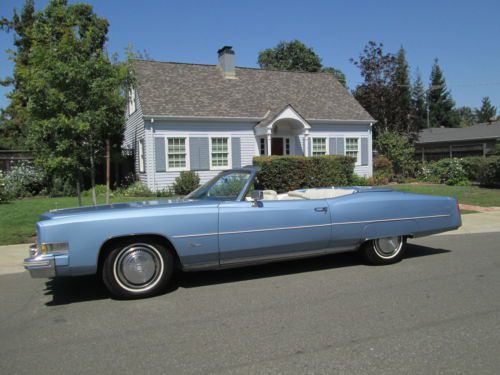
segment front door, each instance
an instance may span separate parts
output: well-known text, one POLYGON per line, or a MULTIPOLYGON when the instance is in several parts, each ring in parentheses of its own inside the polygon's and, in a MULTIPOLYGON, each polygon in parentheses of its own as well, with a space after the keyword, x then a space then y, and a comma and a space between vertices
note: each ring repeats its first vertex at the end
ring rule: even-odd
POLYGON ((271 143, 271 155, 283 155, 283 138, 272 138, 271 143))
POLYGON ((254 207, 251 202, 246 201, 230 202, 224 202, 219 205, 219 237, 220 265, 251 262, 255 262, 299 256, 325 252, 331 238, 331 219, 327 200, 291 200, 285 201, 271 200, 269 201, 260 201, 258 206, 254 207))

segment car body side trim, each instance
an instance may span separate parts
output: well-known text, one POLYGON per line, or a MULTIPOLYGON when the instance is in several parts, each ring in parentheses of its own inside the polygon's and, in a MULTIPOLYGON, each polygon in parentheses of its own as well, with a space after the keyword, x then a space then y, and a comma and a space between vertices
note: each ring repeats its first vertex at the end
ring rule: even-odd
POLYGON ((226 235, 244 233, 252 233, 274 231, 302 229, 321 227, 329 226, 344 225, 361 224, 370 223, 387 222, 400 221, 420 219, 426 219, 446 217, 450 217, 450 214, 442 214, 440 215, 418 216, 414 217, 410 217, 387 219, 382 219, 359 221, 342 222, 334 223, 312 225, 284 227, 270 228, 247 230, 235 231, 230 231, 218 233, 215 232, 211 233, 204 233, 196 234, 180 235, 174 236, 171 238, 183 238, 200 237, 220 235, 226 235))

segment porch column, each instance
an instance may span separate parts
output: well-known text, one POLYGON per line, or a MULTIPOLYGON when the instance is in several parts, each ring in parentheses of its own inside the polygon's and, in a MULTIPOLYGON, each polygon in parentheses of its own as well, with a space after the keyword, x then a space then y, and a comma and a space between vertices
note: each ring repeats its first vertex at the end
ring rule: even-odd
POLYGON ((309 151, 309 141, 308 143, 309 136, 309 132, 306 130, 304 133, 304 156, 309 156, 310 152, 309 151))
POLYGON ((271 134, 269 131, 266 136, 267 142, 267 155, 270 156, 271 154, 271 134))

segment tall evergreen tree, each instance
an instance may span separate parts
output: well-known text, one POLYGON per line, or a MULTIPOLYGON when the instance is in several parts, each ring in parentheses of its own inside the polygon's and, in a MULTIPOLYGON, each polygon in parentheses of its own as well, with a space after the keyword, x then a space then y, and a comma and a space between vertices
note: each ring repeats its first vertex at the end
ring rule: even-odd
POLYGON ((9 50, 10 60, 14 62, 13 76, 0 81, 3 86, 12 86, 13 90, 6 96, 10 101, 8 106, 0 112, 0 147, 12 149, 22 149, 26 148, 25 142, 27 135, 27 107, 28 99, 26 91, 26 83, 23 79, 21 71, 29 66, 29 55, 32 43, 31 32, 35 18, 35 9, 33 0, 26 0, 26 1, 19 15, 15 9, 12 19, 2 18, 0 21, 0 29, 6 32, 14 32, 14 44, 15 50, 9 50))
POLYGON ((427 126, 426 121, 427 116, 426 103, 426 95, 423 83, 420 72, 417 69, 416 78, 412 88, 412 119, 415 129, 418 130, 425 128, 427 126))
POLYGON ((467 106, 463 106, 456 109, 455 112, 457 115, 459 119, 459 127, 468 127, 473 125, 477 123, 477 119, 473 110, 473 109, 467 106))
POLYGON ((453 111, 455 104, 447 87, 444 76, 436 58, 432 68, 430 80, 430 85, 428 93, 428 98, 430 122, 430 127, 437 127, 441 126, 448 127, 457 127, 459 121, 455 112, 453 111))
POLYGON ((489 98, 490 97, 483 97, 481 107, 475 111, 476 118, 479 123, 483 123, 491 121, 496 118, 496 113, 497 109, 492 104, 489 98))
POLYGON ((391 120, 395 131, 401 134, 409 137, 413 137, 419 129, 414 129, 411 119, 412 100, 411 93, 411 84, 409 74, 409 67, 406 58, 406 51, 401 46, 396 56, 396 58, 394 74, 392 78, 392 91, 393 97, 392 104, 393 106, 391 120))

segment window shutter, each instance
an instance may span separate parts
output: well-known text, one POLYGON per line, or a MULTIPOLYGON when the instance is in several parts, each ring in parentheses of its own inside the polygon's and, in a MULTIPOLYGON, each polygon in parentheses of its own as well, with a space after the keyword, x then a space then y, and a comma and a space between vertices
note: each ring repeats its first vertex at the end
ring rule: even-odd
POLYGON ((313 155, 312 144, 312 138, 310 137, 307 138, 308 145, 307 145, 308 147, 307 148, 309 155, 306 156, 311 156, 313 155))
POLYGON ((165 138, 161 137, 156 137, 154 138, 155 144, 155 160, 156 172, 165 172, 166 170, 166 155, 165 142, 165 138))
POLYGON ((201 137, 190 137, 189 140, 190 162, 190 169, 195 171, 200 170, 209 170, 209 139, 201 137))
POLYGON ((368 152, 368 139, 366 138, 361 138, 361 165, 365 165, 364 166, 368 165, 368 161, 369 157, 368 152))
POLYGON ((337 155, 345 155, 344 142, 344 138, 336 138, 337 142, 337 148, 336 146, 337 155))
POLYGON ((238 137, 232 137, 231 140, 232 161, 232 168, 240 168, 241 166, 241 139, 238 137))
POLYGON ((337 155, 337 138, 329 138, 329 154, 332 155, 337 155))

